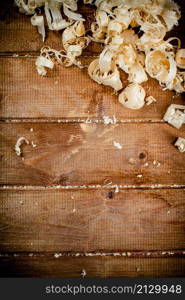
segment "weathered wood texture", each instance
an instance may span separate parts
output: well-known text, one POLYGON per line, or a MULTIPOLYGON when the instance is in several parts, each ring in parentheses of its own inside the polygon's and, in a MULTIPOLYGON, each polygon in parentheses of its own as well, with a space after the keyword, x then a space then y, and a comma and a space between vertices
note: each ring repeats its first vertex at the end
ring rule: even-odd
POLYGON ((64 252, 62 251, 85 252, 100 251, 111 252, 135 250, 144 250, 149 251, 156 250, 185 249, 185 238, 184 233, 185 221, 184 217, 185 211, 185 189, 181 190, 135 190, 131 191, 127 190, 123 190, 118 193, 114 193, 114 190, 90 190, 72 191, 68 190, 62 191, 1 191, 0 212, 0 252, 15 251, 49 251, 64 252))
POLYGON ((59 278, 74 277, 81 277, 82 269, 86 270, 87 277, 174 277, 174 273, 178 277, 184 277, 185 273, 185 258, 134 258, 110 257, 85 257, 81 258, 67 257, 57 259, 53 257, 37 257, 19 256, 17 257, 2 257, 0 263, 0 277, 45 277, 50 278, 55 277, 59 278))
MULTIPOLYGON (((171 103, 180 104, 184 104, 185 95, 174 96, 173 91, 163 91, 157 81, 151 79, 143 85, 146 91, 147 95, 152 95, 157 99, 157 103, 145 107, 139 110, 131 110, 124 107, 118 102, 118 96, 113 94, 113 89, 100 85, 91 80, 87 73, 87 69, 82 70, 75 67, 66 68, 58 65, 54 70, 48 71, 48 75, 44 78, 38 75, 36 70, 34 58, 1 58, 1 62, 0 77, 1 85, 0 89, 1 97, 0 118, 62 118, 66 119, 85 118, 101 118, 107 115, 111 117, 114 115, 118 119, 129 120, 150 120, 157 121, 162 120, 167 108, 171 103)), ((80 59, 85 66, 91 59, 88 58, 80 59)), ((127 85, 126 76, 122 74, 123 81, 125 86, 127 85)))
POLYGON ((16 124, 0 124, 1 136, 1 143, 0 147, 1 159, 1 169, 0 184, 7 184, 30 185, 49 185, 53 184, 68 185, 101 184, 109 183, 127 185, 134 185, 139 186, 143 184, 148 185, 156 184, 169 185, 185 185, 185 168, 184 155, 178 151, 174 144, 177 136, 184 136, 183 130, 177 130, 166 124, 118 124, 114 125, 94 124, 74 124, 21 123, 16 124), (24 145, 21 147, 24 160, 17 156, 14 149, 16 141, 21 136, 26 137, 29 141, 34 143, 37 147, 32 147, 32 145, 24 145), (119 142, 122 146, 121 150, 117 149, 113 144, 114 141, 119 142), (33 132, 29 131, 33 127, 33 132))
MULTIPOLYGON (((184 156, 172 145, 178 136, 185 137, 183 127, 179 131, 166 124, 149 124, 149 121, 160 122, 167 108, 171 103, 184 104, 184 95, 174 97, 174 93, 170 91, 162 91, 157 82, 151 79, 143 85, 148 95, 152 95, 157 99, 157 103, 137 111, 131 111, 121 106, 110 88, 98 85, 89 78, 86 69, 80 70, 75 67, 67 68, 57 67, 44 78, 37 74, 34 63, 35 58, 27 57, 14 57, 16 53, 21 56, 36 56, 43 45, 36 28, 31 25, 29 16, 20 15, 17 8, 8 9, 7 2, 10 6, 12 1, 1 2, 0 17, 0 67, 1 95, 0 119, 35 119, 36 123, 0 124, 1 134, 0 151, 1 167, 0 184, 30 186, 24 191, 17 186, 15 191, 11 190, 1 191, 0 210, 0 250, 10 254, 0 256, 0 277, 22 277, 31 276, 42 277, 80 277, 83 268, 89 277, 113 277, 117 276, 142 277, 164 277, 185 276, 185 259, 177 257, 149 258, 117 257, 65 257, 55 258, 48 252, 77 251, 126 251, 141 250, 141 257, 144 250, 149 252, 159 250, 172 252, 181 249, 185 249, 184 227, 185 193, 185 169, 184 156), (110 187, 106 189, 42 190, 37 186, 68 185, 80 185, 111 184, 131 185, 129 190, 125 189, 117 193, 110 187), (132 124, 123 124, 107 126, 100 124, 75 124, 73 121, 100 118, 107 115, 132 124), (24 159, 15 155, 14 146, 19 136, 24 136, 37 146, 25 145, 21 147, 24 159), (53 119, 66 119, 72 122, 67 124, 47 123, 53 119), (113 145, 114 140, 123 146, 122 150, 116 149, 113 145), (45 251, 39 257, 28 253, 35 251, 45 251), (163 189, 151 189, 154 184, 162 184, 163 189), (16 256, 12 255, 14 251, 30 251, 16 256), (44 123, 39 123, 40 119, 45 119, 44 123), (147 185, 148 190, 142 188, 147 185)), ((61 50, 61 34, 47 31, 47 40, 45 45, 61 50)), ((85 66, 92 58, 98 54, 101 48, 93 43, 84 52, 85 58, 80 59, 85 66)), ((182 19, 178 28, 168 35, 181 37, 185 24, 182 19)), ((88 8, 80 7, 82 14, 92 17, 92 11, 88 8)), ((124 85, 127 85, 126 77, 122 74, 124 85)), ((184 10, 183 1, 178 1, 184 10)))

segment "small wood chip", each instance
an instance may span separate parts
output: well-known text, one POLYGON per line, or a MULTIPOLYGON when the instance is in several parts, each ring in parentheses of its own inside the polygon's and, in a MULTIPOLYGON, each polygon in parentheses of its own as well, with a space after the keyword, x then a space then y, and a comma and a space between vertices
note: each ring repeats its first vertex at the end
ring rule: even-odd
POLYGON ((148 105, 149 105, 158 101, 152 96, 148 96, 149 97, 146 97, 145 101, 147 106, 148 105))
POLYGON ((55 252, 54 257, 57 258, 61 257, 61 253, 56 253, 55 252))
POLYGON ((34 149, 37 145, 35 144, 34 143, 32 140, 31 144, 34 149))
POLYGON ((81 274, 81 275, 83 278, 87 276, 87 273, 85 269, 82 269, 81 274))
POLYGON ((144 167, 148 167, 149 165, 149 163, 147 161, 144 165, 144 167))
POLYGON ((114 141, 113 144, 115 148, 116 146, 116 148, 121 150, 122 148, 121 144, 118 142, 114 141))
POLYGON ((119 189, 118 185, 115 185, 115 193, 119 193, 119 189))

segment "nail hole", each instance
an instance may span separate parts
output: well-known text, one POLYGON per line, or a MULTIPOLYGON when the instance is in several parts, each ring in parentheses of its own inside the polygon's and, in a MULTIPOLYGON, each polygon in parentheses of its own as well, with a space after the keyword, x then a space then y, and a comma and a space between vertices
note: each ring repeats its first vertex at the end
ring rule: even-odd
POLYGON ((112 199, 114 194, 113 191, 109 191, 108 194, 108 198, 111 199, 112 199))
POLYGON ((142 159, 144 159, 146 156, 146 154, 142 152, 139 154, 139 158, 142 159))

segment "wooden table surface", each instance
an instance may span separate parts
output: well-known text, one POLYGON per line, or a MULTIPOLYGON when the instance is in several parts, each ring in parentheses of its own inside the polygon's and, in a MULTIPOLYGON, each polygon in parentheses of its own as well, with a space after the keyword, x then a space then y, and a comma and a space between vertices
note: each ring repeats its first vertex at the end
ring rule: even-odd
MULTIPOLYGON (((83 268, 89 277, 114 277, 118 276, 139 277, 180 277, 185 275, 185 156, 174 147, 174 142, 178 136, 185 137, 184 126, 178 130, 165 123, 162 119, 167 108, 171 103, 184 104, 185 95, 177 96, 173 91, 163 91, 154 79, 143 84, 148 95, 152 95, 157 99, 157 103, 136 111, 126 109, 120 104, 110 88, 96 84, 88 76, 86 69, 56 67, 43 78, 37 74, 34 63, 42 44, 41 38, 36 28, 31 25, 29 17, 18 13, 17 8, 8 9, 12 3, 8 0, 0 10, 0 67, 1 96, 0 119, 1 134, 0 149, 1 166, 0 185, 0 277, 80 277, 83 268), (16 141, 22 135, 37 146, 26 145, 22 146, 24 159, 16 155, 14 149, 16 141), (104 125, 103 116, 116 117, 116 124, 104 125), (122 145, 122 150, 116 149, 113 145, 114 140, 122 145)), ((59 33, 49 31, 45 44, 61 50, 61 38, 59 33)), ((81 60, 86 64, 96 56, 101 49, 92 44, 85 52, 81 60)), ((179 26, 170 34, 180 37, 185 30, 185 25, 182 18, 179 26)), ((84 15, 93 15, 89 7, 81 8, 84 15)), ((124 86, 128 82, 123 74, 124 86)))

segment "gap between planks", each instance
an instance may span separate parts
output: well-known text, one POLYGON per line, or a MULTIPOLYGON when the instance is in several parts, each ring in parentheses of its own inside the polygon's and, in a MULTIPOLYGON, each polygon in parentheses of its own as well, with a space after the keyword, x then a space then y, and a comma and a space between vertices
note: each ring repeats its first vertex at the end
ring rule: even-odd
POLYGON ((41 186, 23 185, 0 185, 0 191, 7 190, 11 191, 14 190, 65 190, 92 190, 107 189, 107 190, 111 189, 115 189, 116 194, 117 193, 121 190, 126 190, 124 189, 131 190, 135 190, 139 189, 148 190, 171 189, 185 189, 185 185, 175 185, 177 184, 169 185, 156 184, 152 185, 122 185, 112 184, 109 184, 105 185, 69 185, 65 186, 61 185, 41 186))
POLYGON ((44 257, 52 258, 73 257, 117 257, 138 258, 155 258, 176 257, 185 257, 185 250, 181 249, 179 250, 168 250, 158 251, 160 250, 146 251, 142 250, 138 251, 134 251, 106 252, 101 251, 99 252, 86 252, 88 253, 80 252, 34 252, 36 251, 30 252, 4 252, 0 253, 0 258, 24 257, 33 257, 37 258, 44 257))
POLYGON ((150 123, 154 124, 163 123, 167 123, 163 120, 139 119, 123 119, 125 120, 118 119, 112 120, 110 117, 110 119, 112 122, 113 123, 105 124, 105 122, 103 119, 89 118, 83 119, 79 118, 71 119, 67 119, 61 118, 63 119, 53 118, 40 118, 42 119, 36 118, 14 118, 16 119, 10 118, 1 118, 0 121, 0 123, 65 123, 84 123, 89 124, 94 123, 109 125, 120 124, 124 124, 131 123, 129 124, 136 123, 145 123, 143 124, 150 123))
MULTIPOLYGON (((0 52, 0 58, 35 58, 39 56, 40 56, 40 52, 38 51, 15 51, 11 52, 0 52)), ((83 55, 80 57, 78 58, 96 58, 100 56, 96 54, 92 55, 83 55)))

